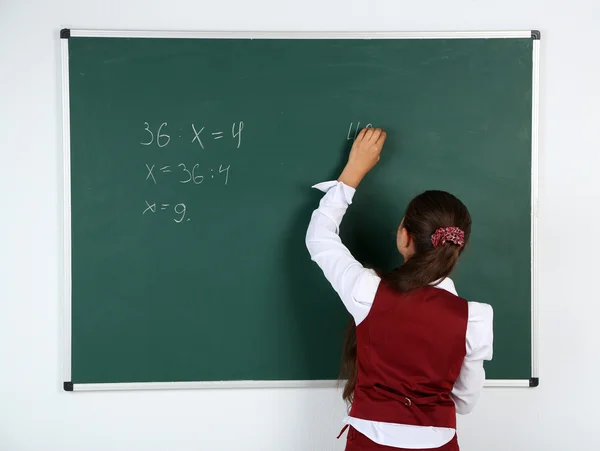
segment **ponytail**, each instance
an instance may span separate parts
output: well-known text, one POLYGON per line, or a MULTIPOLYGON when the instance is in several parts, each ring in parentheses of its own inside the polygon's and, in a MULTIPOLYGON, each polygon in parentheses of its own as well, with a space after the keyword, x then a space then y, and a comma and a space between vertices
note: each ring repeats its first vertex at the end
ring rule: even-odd
POLYGON ((406 263, 383 277, 383 280, 399 292, 406 293, 416 289, 425 287, 441 279, 448 277, 454 268, 459 258, 459 250, 457 246, 450 244, 445 244, 436 249, 434 248, 428 251, 412 256, 406 263))

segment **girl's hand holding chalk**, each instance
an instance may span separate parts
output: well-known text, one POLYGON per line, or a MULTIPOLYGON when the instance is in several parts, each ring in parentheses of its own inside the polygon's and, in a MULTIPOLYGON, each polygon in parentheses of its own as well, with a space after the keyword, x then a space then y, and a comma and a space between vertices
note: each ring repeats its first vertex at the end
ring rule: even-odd
POLYGON ((338 180, 343 183, 354 188, 358 186, 366 174, 376 165, 380 158, 380 154, 386 139, 386 133, 378 128, 374 129, 370 128, 361 130, 353 145, 349 155, 348 161, 343 171, 338 180))

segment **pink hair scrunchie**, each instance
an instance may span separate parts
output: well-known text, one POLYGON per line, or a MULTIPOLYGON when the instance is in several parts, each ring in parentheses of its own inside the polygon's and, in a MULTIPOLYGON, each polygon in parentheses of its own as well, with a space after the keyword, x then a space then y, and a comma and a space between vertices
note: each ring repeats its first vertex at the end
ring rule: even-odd
POLYGON ((431 238, 434 248, 437 248, 447 242, 451 242, 457 245, 461 248, 463 248, 465 244, 465 233, 460 228, 456 227, 448 227, 446 228, 440 228, 435 231, 431 238))

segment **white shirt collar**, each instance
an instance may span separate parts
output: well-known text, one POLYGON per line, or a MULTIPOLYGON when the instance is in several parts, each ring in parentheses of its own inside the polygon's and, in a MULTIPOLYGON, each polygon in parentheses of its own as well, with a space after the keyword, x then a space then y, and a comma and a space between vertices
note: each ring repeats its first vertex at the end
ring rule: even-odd
POLYGON ((445 278, 434 282, 431 285, 437 288, 446 290, 447 291, 455 295, 456 296, 458 296, 453 280, 449 278, 445 278))

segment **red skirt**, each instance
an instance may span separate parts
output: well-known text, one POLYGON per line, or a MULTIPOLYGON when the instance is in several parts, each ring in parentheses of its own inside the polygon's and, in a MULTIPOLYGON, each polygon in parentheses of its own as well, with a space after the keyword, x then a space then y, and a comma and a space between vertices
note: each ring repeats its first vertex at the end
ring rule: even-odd
POLYGON ((414 450, 416 449, 408 450, 408 449, 392 447, 378 444, 374 442, 364 435, 350 426, 348 430, 347 442, 345 450, 348 451, 459 451, 459 448, 456 434, 451 441, 441 447, 424 450, 414 450))

